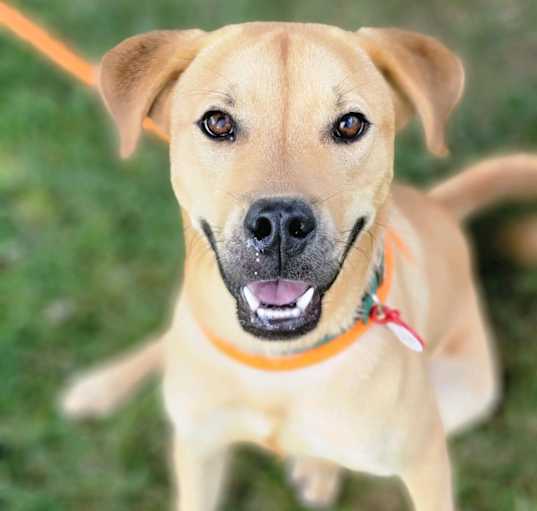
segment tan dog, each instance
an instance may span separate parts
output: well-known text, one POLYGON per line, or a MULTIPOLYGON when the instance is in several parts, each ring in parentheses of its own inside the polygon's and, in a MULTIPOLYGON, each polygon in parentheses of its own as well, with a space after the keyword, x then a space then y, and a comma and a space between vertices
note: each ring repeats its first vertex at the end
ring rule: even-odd
POLYGON ((248 441, 276 450, 293 461, 292 476, 307 504, 327 505, 336 497, 340 467, 383 476, 399 475, 418 511, 450 511, 454 509, 451 475, 445 436, 481 418, 491 410, 499 395, 494 356, 473 283, 469 251, 457 220, 504 194, 517 194, 537 184, 537 159, 526 155, 489 161, 426 194, 404 186, 392 185, 395 134, 415 111, 422 121, 428 148, 437 155, 445 154, 444 127, 463 90, 463 70, 459 59, 433 38, 393 29, 362 29, 354 34, 329 26, 274 23, 248 23, 206 33, 198 30, 154 32, 128 39, 105 55, 100 70, 101 91, 119 129, 123 157, 134 151, 146 114, 169 134, 172 185, 182 209, 187 251, 182 291, 167 333, 135 352, 82 378, 64 395, 64 409, 74 417, 109 413, 149 374, 163 370, 166 408, 174 426, 179 508, 183 511, 209 511, 215 508, 230 445, 248 441), (382 260, 393 276, 384 300, 429 342, 424 354, 411 351, 389 330, 378 325, 356 328, 375 272, 382 276, 382 260))

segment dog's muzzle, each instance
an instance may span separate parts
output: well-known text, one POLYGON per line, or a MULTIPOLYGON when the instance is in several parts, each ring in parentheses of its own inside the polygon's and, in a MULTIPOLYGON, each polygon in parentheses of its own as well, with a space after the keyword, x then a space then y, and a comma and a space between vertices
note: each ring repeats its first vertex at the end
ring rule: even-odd
POLYGON ((323 296, 336 279, 349 249, 364 224, 360 222, 356 235, 350 236, 343 253, 339 248, 333 234, 327 233, 321 214, 302 198, 261 198, 250 205, 241 223, 236 226, 235 233, 226 240, 216 243, 210 225, 202 221, 202 227, 216 255, 222 277, 228 289, 236 300, 238 319, 243 329, 259 338, 274 340, 286 340, 296 338, 313 330, 321 318, 323 296))
POLYGON ((286 338, 298 335, 307 327, 311 328, 320 318, 320 300, 312 281, 304 280, 305 274, 299 275, 300 260, 307 251, 309 244, 314 243, 316 232, 317 222, 312 208, 303 200, 286 198, 261 199, 252 204, 245 217, 244 224, 245 236, 250 249, 255 251, 255 263, 260 268, 254 272, 254 277, 261 277, 250 280, 242 287, 239 300, 239 316, 244 328, 257 335, 267 338, 286 338))

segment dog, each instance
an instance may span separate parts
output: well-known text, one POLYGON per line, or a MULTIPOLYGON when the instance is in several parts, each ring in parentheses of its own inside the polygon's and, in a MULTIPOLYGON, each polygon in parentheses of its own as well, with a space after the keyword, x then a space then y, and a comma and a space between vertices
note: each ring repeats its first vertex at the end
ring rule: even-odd
POLYGON ((162 373, 165 406, 174 431, 173 452, 177 481, 177 510, 210 511, 216 508, 232 445, 247 441, 275 452, 289 462, 291 479, 305 504, 324 507, 336 501, 342 469, 400 478, 417 511, 454 511, 455 503, 446 437, 489 416, 501 395, 495 351, 473 280, 471 253, 460 224, 464 218, 503 198, 527 197, 537 184, 537 157, 523 153, 486 160, 426 192, 392 182, 395 134, 416 114, 422 123, 426 147, 438 157, 447 154, 445 126, 464 89, 464 73, 460 58, 432 37, 392 28, 365 28, 352 32, 325 25, 285 23, 250 23, 228 26, 209 33, 199 30, 157 31, 129 38, 108 52, 99 66, 99 89, 119 131, 121 156, 127 157, 134 151, 147 115, 170 139, 171 183, 181 209, 186 249, 183 287, 165 333, 128 354, 76 379, 63 396, 62 407, 69 417, 105 416, 122 403, 147 376, 162 373))

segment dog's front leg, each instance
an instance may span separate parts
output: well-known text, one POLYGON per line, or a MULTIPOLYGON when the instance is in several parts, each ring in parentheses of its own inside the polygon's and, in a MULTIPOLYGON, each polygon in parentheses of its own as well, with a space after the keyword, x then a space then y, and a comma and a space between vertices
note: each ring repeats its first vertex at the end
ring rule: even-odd
POLYGON ((223 449, 210 455, 203 455, 189 444, 176 440, 174 450, 174 458, 177 486, 177 511, 214 511, 217 506, 226 475, 229 457, 228 449, 223 449))
POLYGON ((275 431, 275 421, 263 413, 243 407, 229 406, 208 414, 198 421, 192 421, 187 429, 177 424, 174 446, 174 458, 178 496, 177 511, 214 511, 217 505, 223 481, 225 479, 229 447, 233 444, 243 442, 266 444, 275 431))
POLYGON ((400 475, 408 491, 414 506, 415 511, 454 511, 454 507, 451 470, 444 433, 440 431, 423 440, 423 447, 409 466, 404 469, 400 475))
POLYGON ((333 505, 338 498, 342 477, 342 471, 341 467, 328 461, 304 456, 305 457, 293 458, 289 463, 289 477, 290 481, 295 488, 299 499, 306 507, 319 508, 326 508, 333 505))

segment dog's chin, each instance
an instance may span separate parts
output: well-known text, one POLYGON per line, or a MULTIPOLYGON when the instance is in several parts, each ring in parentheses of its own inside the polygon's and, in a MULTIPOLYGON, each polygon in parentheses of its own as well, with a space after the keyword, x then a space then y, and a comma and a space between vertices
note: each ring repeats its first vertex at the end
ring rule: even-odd
POLYGON ((285 341, 296 339, 310 332, 316 328, 321 317, 322 309, 322 300, 323 294, 315 287, 299 281, 281 280, 255 282, 243 287, 236 297, 238 318, 241 326, 245 331, 263 340, 276 341, 285 341), (278 297, 273 294, 260 292, 259 287, 269 285, 275 286, 274 282, 279 282, 290 288, 294 288, 295 292, 288 292, 286 296, 278 297), (262 300, 268 295, 270 299, 262 300), (257 289, 258 293, 253 292, 257 289))

